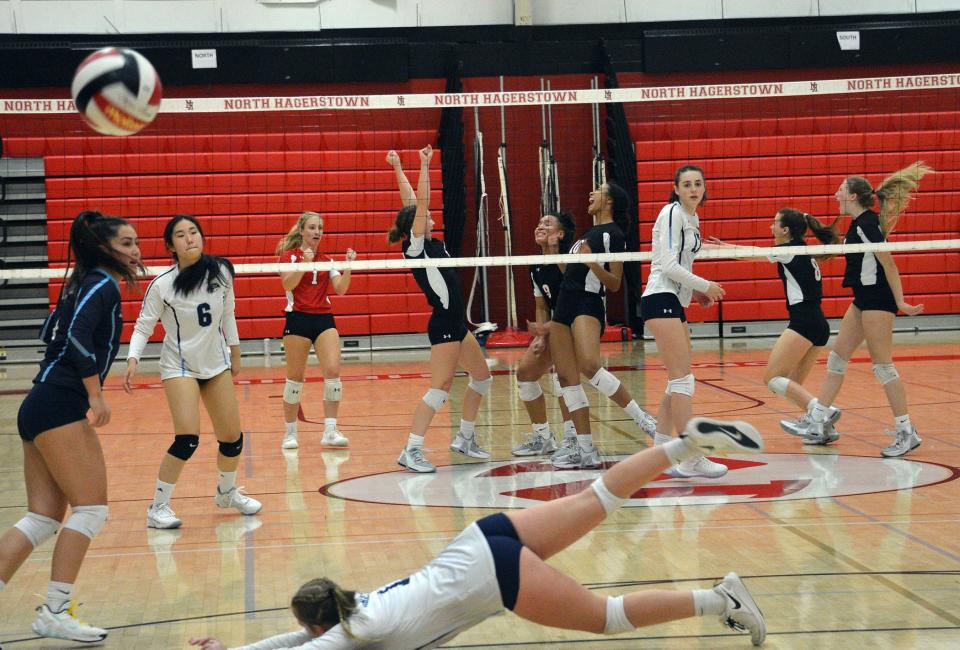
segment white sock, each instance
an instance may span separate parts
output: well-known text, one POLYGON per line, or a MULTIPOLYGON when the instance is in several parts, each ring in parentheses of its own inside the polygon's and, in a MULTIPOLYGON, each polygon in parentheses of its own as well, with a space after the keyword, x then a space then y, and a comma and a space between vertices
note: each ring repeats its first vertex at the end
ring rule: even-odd
POLYGON ((336 428, 337 422, 337 418, 330 418, 324 417, 324 433, 333 432, 336 428))
POLYGON ((910 432, 913 430, 910 418, 909 414, 901 416, 894 417, 896 429, 899 430, 910 432))
POLYGON ((697 457, 702 455, 702 451, 683 438, 676 438, 664 443, 660 445, 666 455, 672 464, 676 465, 686 460, 697 457))
POLYGON ((692 590, 695 612, 695 616, 716 615, 722 614, 727 609, 727 601, 725 597, 713 589, 705 589, 701 590, 692 590))
POLYGON ((624 408, 627 414, 631 416, 631 418, 637 421, 642 420, 644 413, 643 409, 637 404, 635 400, 631 400, 624 408))
POLYGON ((408 440, 406 447, 408 449, 419 448, 423 447, 424 437, 420 436, 413 433, 409 433, 408 440))
POLYGON ((461 418, 460 431, 465 438, 470 438, 475 436, 475 422, 462 419, 461 418))
POLYGON ((806 409, 808 413, 812 413, 813 409, 818 403, 817 397, 813 397, 808 403, 806 409))
POLYGON ((656 432, 654 436, 654 445, 656 446, 661 445, 666 443, 673 439, 671 435, 656 432))
POLYGON ((297 434, 297 421, 292 422, 285 422, 285 434, 297 434))
POLYGON ((220 471, 219 474, 217 488, 220 494, 225 494, 235 487, 237 471, 229 472, 220 471))
POLYGON ((6 584, 5 581, 1 580, 0 581, 0 591, 2 591, 6 584))
POLYGON ((577 434, 577 439, 579 446, 584 449, 592 449, 594 445, 593 441, 592 434, 581 435, 577 434))
POLYGON ((545 438, 544 439, 552 437, 548 424, 544 423, 538 424, 534 423, 532 426, 534 433, 541 438, 545 438))
POLYGON ((168 483, 158 480, 153 503, 154 506, 158 506, 164 504, 169 504, 172 497, 172 494, 176 484, 172 483, 168 483))
POLYGON ((45 602, 50 611, 54 613, 58 613, 64 610, 68 605, 71 599, 74 585, 69 583, 59 582, 51 580, 48 584, 48 590, 45 602))
POLYGON ((826 422, 829 408, 829 406, 824 406, 817 401, 813 404, 810 410, 811 417, 815 422, 822 423, 826 422))
POLYGON ((564 420, 564 438, 573 438, 577 436, 575 425, 572 420, 564 420))

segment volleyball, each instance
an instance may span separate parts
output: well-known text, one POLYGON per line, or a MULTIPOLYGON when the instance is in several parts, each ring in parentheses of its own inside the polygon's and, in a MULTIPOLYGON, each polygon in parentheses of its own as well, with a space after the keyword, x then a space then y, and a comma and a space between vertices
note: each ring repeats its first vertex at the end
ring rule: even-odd
POLYGON ((162 94, 162 84, 152 64, 143 56, 134 50, 111 47, 93 53, 83 60, 74 74, 71 91, 76 107, 81 116, 90 127, 101 134, 123 136, 137 133, 153 121, 158 112, 162 94))

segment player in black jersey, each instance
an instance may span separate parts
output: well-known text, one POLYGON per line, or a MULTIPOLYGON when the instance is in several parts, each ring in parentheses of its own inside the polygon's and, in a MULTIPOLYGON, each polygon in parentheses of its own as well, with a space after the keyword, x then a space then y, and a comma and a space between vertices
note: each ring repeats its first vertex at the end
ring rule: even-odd
MULTIPOLYGON (((827 374, 818 397, 809 410, 812 422, 807 429, 801 431, 807 444, 829 444, 839 438, 829 422, 829 410, 841 387, 848 359, 864 340, 867 344, 875 375, 883 387, 894 415, 895 425, 895 441, 880 452, 886 457, 902 456, 920 445, 921 440, 911 422, 904 388, 892 360, 892 338, 893 322, 898 310, 910 316, 922 313, 923 305, 911 305, 905 301, 896 263, 890 252, 846 253, 846 268, 843 285, 852 289, 854 297, 841 322, 837 339, 827 361, 827 374)), ((888 176, 876 190, 862 177, 850 176, 843 181, 835 194, 841 213, 853 217, 844 242, 850 244, 883 242, 893 230, 901 212, 905 209, 921 178, 932 170, 920 161, 888 176), (879 214, 871 209, 879 201, 879 214)))
MULTIPOLYGON (((402 466, 414 472, 427 473, 436 471, 435 466, 423 456, 422 447, 425 434, 434 415, 447 400, 457 366, 461 366, 469 373, 470 381, 463 400, 460 430, 451 445, 451 450, 475 459, 488 460, 491 455, 476 443, 475 420, 482 398, 490 389, 492 378, 479 344, 466 327, 466 312, 458 275, 453 267, 429 267, 412 270, 415 279, 433 309, 427 330, 430 342, 431 387, 417 406, 408 440, 397 461, 402 466)), ((429 144, 418 152, 421 164, 416 194, 403 172, 397 152, 389 151, 387 161, 395 171, 404 207, 398 212, 395 224, 388 233, 390 243, 402 242, 404 257, 419 259, 435 259, 449 256, 443 241, 431 237, 433 222, 429 215, 430 184, 429 171, 434 150, 429 144)))
MULTIPOLYGON (((624 408, 642 430, 652 436, 656 428, 656 420, 640 408, 617 377, 601 366, 600 339, 605 322, 604 290, 618 291, 622 278, 623 264, 619 262, 603 263, 567 264, 550 330, 551 353, 560 381, 562 394, 575 425, 577 440, 566 439, 552 459, 554 466, 561 468, 596 467, 600 465, 599 453, 593 443, 589 421, 588 401, 580 382, 580 374, 586 376, 592 386, 624 408)), ((588 211, 597 224, 586 232, 571 248, 571 253, 616 253, 625 251, 625 229, 630 227, 628 212, 629 200, 625 191, 614 183, 607 183, 590 193, 588 211)))
MULTIPOLYGON (((550 321, 559 295, 563 272, 557 264, 538 264, 530 267, 530 273, 536 305, 536 322, 531 324, 531 332, 535 335, 519 364, 516 373, 519 396, 530 417, 533 429, 524 442, 513 448, 512 453, 517 456, 529 456, 551 454, 556 450, 557 445, 547 423, 546 406, 539 380, 553 365, 548 342, 550 321)), ((574 239, 575 224, 571 214, 559 210, 556 215, 543 215, 534 232, 535 241, 543 254, 562 254, 568 252, 574 239)), ((575 437, 576 433, 562 396, 559 401, 564 421, 565 437, 575 437)))
POLYGON ((132 286, 141 267, 137 233, 127 220, 83 211, 73 222, 70 232, 70 251, 75 259, 73 271, 40 334, 47 349, 34 385, 18 411, 18 428, 22 443, 28 513, 0 538, 0 591, 32 552, 60 530, 53 553, 51 577, 45 602, 37 608, 38 616, 31 629, 40 636, 89 643, 104 641, 108 631, 79 621, 71 604, 73 587, 90 543, 107 520, 107 478, 103 452, 94 428, 109 424, 111 412, 100 388, 118 351, 122 326, 120 278, 132 286), (61 528, 68 503, 72 512, 61 528))
MULTIPOLYGON (((778 274, 783 284, 790 321, 771 351, 764 377, 764 381, 772 392, 785 397, 803 410, 804 414, 798 421, 783 421, 782 425, 790 434, 805 426, 810 417, 805 414, 815 398, 802 386, 830 335, 829 324, 821 309, 822 288, 821 273, 816 256, 802 254, 784 253, 770 256, 769 260, 778 264, 778 274)), ((789 208, 783 208, 775 215, 771 229, 777 247, 805 246, 808 229, 822 244, 836 244, 839 239, 833 227, 824 225, 811 215, 789 208)), ((832 408, 830 415, 831 424, 839 418, 840 409, 832 408)))

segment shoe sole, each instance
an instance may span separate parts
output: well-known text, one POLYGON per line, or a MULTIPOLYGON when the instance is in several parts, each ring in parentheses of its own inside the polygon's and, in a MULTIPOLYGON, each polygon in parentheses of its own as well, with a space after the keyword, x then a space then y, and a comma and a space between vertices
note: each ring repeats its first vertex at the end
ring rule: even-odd
POLYGON ((741 601, 741 606, 756 613, 760 627, 760 639, 756 641, 753 640, 751 631, 751 638, 753 645, 758 646, 764 642, 766 633, 765 622, 762 611, 756 603, 746 586, 742 581, 738 574, 732 572, 726 575, 724 580, 731 579, 733 583, 733 588, 729 590, 741 601))
POLYGON ((707 452, 727 453, 731 452, 758 453, 763 450, 763 441, 762 437, 755 427, 744 421, 722 421, 709 418, 699 417, 690 420, 686 428, 685 435, 689 436, 698 447, 707 452))
POLYGON ((296 449, 299 447, 298 443, 284 443, 281 445, 282 449, 293 450, 291 449, 296 449))
POLYGON ((839 441, 839 435, 833 437, 829 437, 824 440, 812 440, 805 438, 802 440, 802 444, 812 446, 825 446, 833 443, 839 441))
POLYGON ((883 449, 881 452, 882 457, 888 458, 892 458, 901 457, 911 452, 919 447, 922 443, 922 439, 918 439, 920 440, 914 445, 913 445, 907 450, 901 453, 893 454, 887 454, 883 449))
POLYGON ((680 479, 697 478, 716 479, 721 478, 727 474, 728 470, 722 473, 713 475, 700 473, 701 474, 686 474, 679 471, 675 468, 670 468, 664 473, 669 476, 680 479))
POLYGON ((473 459, 482 460, 490 460, 491 456, 490 454, 480 455, 476 455, 466 451, 461 450, 451 445, 450 450, 473 459))
POLYGON ((407 465, 398 461, 397 464, 398 465, 406 470, 421 474, 432 473, 436 473, 436 468, 426 469, 418 469, 407 465))
POLYGON ((107 639, 108 634, 105 634, 95 639, 80 639, 73 637, 54 635, 45 635, 35 627, 31 626, 32 631, 39 636, 44 638, 68 641, 73 643, 92 644, 97 644, 101 643, 107 639))

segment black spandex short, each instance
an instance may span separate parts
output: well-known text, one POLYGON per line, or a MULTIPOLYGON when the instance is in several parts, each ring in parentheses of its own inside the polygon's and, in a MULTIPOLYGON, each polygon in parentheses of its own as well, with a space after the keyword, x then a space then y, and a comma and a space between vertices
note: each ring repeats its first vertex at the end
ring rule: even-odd
POLYGON ((898 309, 892 291, 889 287, 884 286, 880 287, 871 286, 867 287, 853 287, 854 299, 853 304, 862 311, 886 311, 897 315, 898 309))
POLYGON ((520 567, 520 555, 523 545, 510 519, 503 513, 497 513, 483 518, 476 522, 481 531, 485 536, 493 557, 497 579, 504 607, 511 611, 515 608, 519 591, 520 567))
POLYGON ((815 346, 824 346, 828 342, 830 335, 829 325, 821 309, 819 304, 806 302, 793 305, 789 307, 790 320, 787 328, 796 332, 808 340, 815 346))
POLYGON ((641 297, 641 315, 644 321, 662 318, 679 318, 681 322, 687 322, 685 314, 685 309, 681 306, 678 298, 674 293, 664 292, 641 297))
POLYGON ((576 318, 583 315, 590 316, 598 320, 601 327, 601 333, 605 330, 605 312, 602 297, 592 292, 561 289, 557 302, 552 315, 552 321, 571 327, 576 318))
POLYGON ((316 314, 292 311, 286 313, 286 319, 283 336, 293 335, 305 338, 313 342, 324 332, 329 329, 335 329, 336 326, 333 314, 326 313, 322 314, 316 314))
POLYGON ((26 441, 32 441, 43 432, 75 422, 85 420, 89 405, 85 389, 83 393, 60 386, 41 383, 36 383, 20 406, 17 422, 20 437, 26 441))
POLYGON ((431 345, 454 342, 460 342, 466 337, 469 332, 467 328, 462 314, 452 315, 446 312, 434 311, 428 323, 428 337, 431 345))

